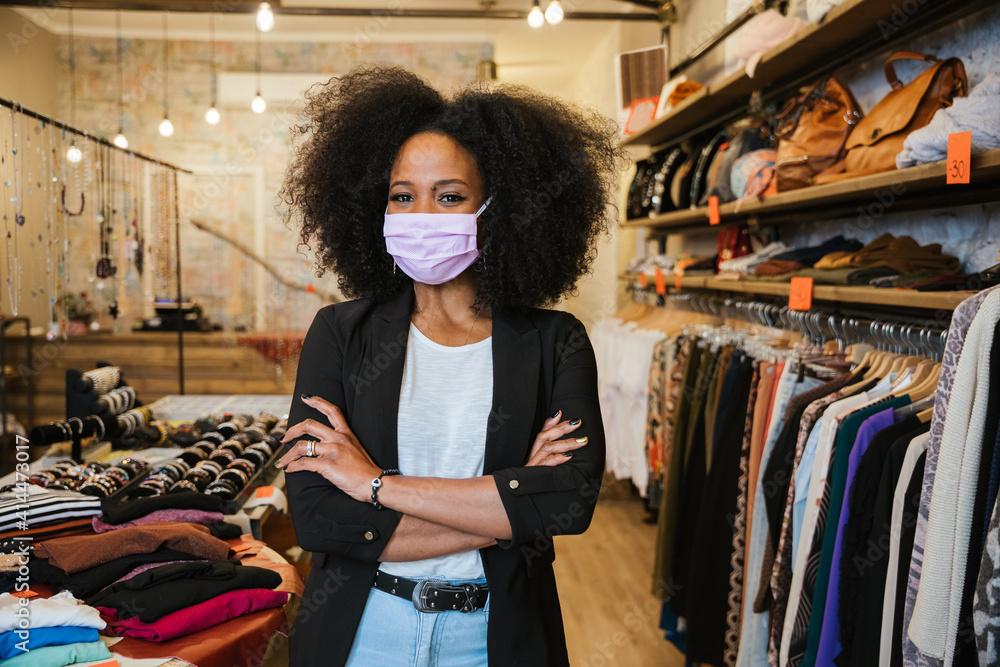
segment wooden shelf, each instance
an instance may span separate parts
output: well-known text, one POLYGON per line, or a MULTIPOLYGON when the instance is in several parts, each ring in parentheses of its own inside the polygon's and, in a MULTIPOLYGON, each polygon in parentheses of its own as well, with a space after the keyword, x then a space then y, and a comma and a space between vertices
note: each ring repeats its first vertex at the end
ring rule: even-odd
MULTIPOLYGON (((720 205, 720 221, 725 224, 744 222, 763 223, 806 222, 848 216, 857 218, 859 231, 871 228, 881 216, 889 212, 965 205, 1000 199, 1000 148, 973 156, 971 168, 971 183, 966 185, 947 185, 944 161, 780 193, 763 199, 744 202, 737 214, 735 202, 720 205)), ((663 231, 679 231, 700 228, 709 230, 707 206, 664 213, 656 217, 629 219, 625 224, 629 227, 648 227, 663 231)))
POLYGON ((804 78, 821 78, 821 71, 829 71, 855 52, 874 54, 888 47, 889 43, 917 32, 931 19, 958 17, 988 3, 947 0, 925 0, 913 4, 919 8, 909 13, 900 7, 907 7, 898 0, 846 0, 842 4, 832 9, 821 23, 807 25, 795 35, 769 51, 758 64, 752 79, 741 69, 699 91, 639 132, 623 140, 625 145, 658 146, 679 140, 705 127, 707 123, 745 109, 754 91, 781 90, 807 82, 804 78))
MULTIPOLYGON (((906 290, 860 286, 816 285, 813 292, 814 300, 857 304, 878 305, 915 309, 952 310, 975 292, 964 291, 948 292, 920 292, 913 290, 906 290)), ((724 292, 788 297, 791 284, 784 282, 727 280, 711 277, 681 277, 681 289, 703 289, 724 292)))

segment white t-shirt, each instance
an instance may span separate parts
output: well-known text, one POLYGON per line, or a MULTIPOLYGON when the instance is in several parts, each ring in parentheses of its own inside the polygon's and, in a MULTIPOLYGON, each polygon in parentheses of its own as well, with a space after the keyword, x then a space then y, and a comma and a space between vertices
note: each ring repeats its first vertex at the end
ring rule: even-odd
MULTIPOLYGON (((404 368, 397 423, 399 468, 402 475, 459 479, 477 477, 483 474, 487 428, 493 400, 492 338, 460 347, 443 346, 429 339, 411 324, 404 368)), ((477 580, 485 577, 479 550, 418 561, 381 563, 380 569, 387 573, 413 579, 441 577, 451 580, 477 580)))

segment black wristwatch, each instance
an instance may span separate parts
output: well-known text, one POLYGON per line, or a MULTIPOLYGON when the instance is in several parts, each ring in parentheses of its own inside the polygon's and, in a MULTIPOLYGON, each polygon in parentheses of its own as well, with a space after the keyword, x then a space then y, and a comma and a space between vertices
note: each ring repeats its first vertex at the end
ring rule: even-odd
POLYGON ((377 501, 377 493, 382 484, 382 476, 397 475, 401 472, 397 469, 383 469, 378 477, 374 478, 371 483, 372 487, 371 501, 376 510, 381 510, 385 507, 377 501))

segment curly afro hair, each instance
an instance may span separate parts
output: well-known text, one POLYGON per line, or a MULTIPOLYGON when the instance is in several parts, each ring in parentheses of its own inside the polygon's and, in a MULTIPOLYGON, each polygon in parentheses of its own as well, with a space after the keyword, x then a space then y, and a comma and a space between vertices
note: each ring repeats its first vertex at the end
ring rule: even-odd
POLYGON ((412 282, 401 272, 394 273, 383 235, 384 212, 388 197, 390 172, 402 144, 417 132, 434 131, 449 136, 473 155, 493 202, 481 216, 481 257, 476 261, 478 301, 497 311, 549 306, 574 289, 579 278, 588 271, 595 256, 597 236, 607 231, 615 206, 618 170, 625 164, 624 152, 619 146, 617 125, 611 120, 522 86, 475 84, 447 99, 418 76, 399 68, 365 67, 311 88, 306 94, 305 121, 294 128, 295 146, 280 195, 300 229, 300 240, 306 247, 315 242, 320 276, 329 268, 338 276, 339 286, 347 297, 386 301, 412 282))

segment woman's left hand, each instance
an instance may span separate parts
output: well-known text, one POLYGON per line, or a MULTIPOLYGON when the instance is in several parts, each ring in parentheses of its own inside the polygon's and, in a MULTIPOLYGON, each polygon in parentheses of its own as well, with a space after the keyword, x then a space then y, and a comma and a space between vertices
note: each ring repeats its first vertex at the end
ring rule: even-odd
POLYGON ((304 435, 314 436, 314 456, 307 456, 307 446, 311 440, 302 440, 287 451, 275 465, 289 473, 308 470, 318 473, 356 500, 369 501, 371 493, 371 480, 381 474, 381 469, 372 460, 351 430, 346 420, 338 407, 317 396, 304 397, 300 400, 324 414, 330 420, 328 425, 309 419, 294 425, 285 432, 282 442, 287 442, 304 435))

